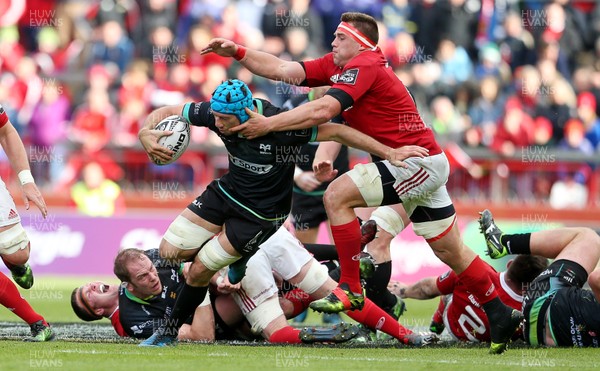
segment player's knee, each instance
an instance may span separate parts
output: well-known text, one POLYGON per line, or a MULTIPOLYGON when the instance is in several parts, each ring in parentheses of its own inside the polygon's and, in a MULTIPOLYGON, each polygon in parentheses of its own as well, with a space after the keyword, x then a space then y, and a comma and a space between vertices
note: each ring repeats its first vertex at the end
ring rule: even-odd
POLYGON ((185 250, 195 250, 200 248, 209 240, 214 236, 214 233, 194 223, 188 219, 180 215, 171 223, 163 238, 167 242, 178 249, 185 250))
POLYGON ((358 190, 363 199, 366 206, 378 206, 382 203, 384 194, 383 193, 383 186, 380 173, 377 167, 373 162, 369 164, 358 164, 353 169, 346 173, 358 190))
POLYGON ((325 192, 323 196, 323 203, 326 210, 335 210, 340 207, 341 202, 339 194, 335 188, 330 188, 328 187, 325 192))
POLYGON ((405 227, 404 221, 400 215, 392 208, 388 206, 380 206, 371 214, 370 219, 375 221, 378 227, 392 236, 392 238, 398 235, 405 227))
POLYGON ((578 234, 586 241, 586 245, 590 248, 595 250, 596 252, 600 252, 600 237, 597 232, 596 232, 590 228, 584 227, 580 228, 579 229, 578 234))
POLYGON ((596 268, 595 270, 591 272, 588 278, 588 282, 591 288, 595 291, 600 292, 600 268, 596 268))
POLYGON ((16 223, 12 227, 0 232, 0 255, 2 255, 5 260, 9 260, 12 264, 19 265, 25 264, 29 257, 29 246, 30 242, 26 232, 20 223, 16 223))
POLYGON ((310 263, 310 265, 303 278, 296 286, 310 295, 311 294, 315 293, 318 289, 322 287, 329 278, 328 272, 326 266, 319 263, 313 259, 310 263))

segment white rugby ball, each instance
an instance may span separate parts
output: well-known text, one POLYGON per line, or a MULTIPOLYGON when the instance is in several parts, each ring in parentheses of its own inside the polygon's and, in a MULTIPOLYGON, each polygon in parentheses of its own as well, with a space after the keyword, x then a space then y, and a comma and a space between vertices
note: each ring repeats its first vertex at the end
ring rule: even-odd
POLYGON ((170 160, 166 162, 155 159, 155 163, 159 165, 164 165, 172 163, 178 159, 185 151, 189 144, 191 135, 189 122, 184 118, 177 115, 174 115, 167 117, 161 121, 156 125, 155 130, 168 131, 174 132, 170 135, 159 138, 158 143, 174 152, 173 156, 170 160))

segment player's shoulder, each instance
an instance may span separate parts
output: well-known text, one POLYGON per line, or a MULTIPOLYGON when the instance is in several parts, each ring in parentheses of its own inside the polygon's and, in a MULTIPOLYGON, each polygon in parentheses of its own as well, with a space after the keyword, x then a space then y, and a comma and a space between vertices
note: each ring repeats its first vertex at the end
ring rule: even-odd
POLYGON ((265 99, 259 98, 254 98, 254 104, 258 112, 259 113, 267 117, 276 115, 285 110, 285 109, 277 106, 273 104, 269 101, 265 99))

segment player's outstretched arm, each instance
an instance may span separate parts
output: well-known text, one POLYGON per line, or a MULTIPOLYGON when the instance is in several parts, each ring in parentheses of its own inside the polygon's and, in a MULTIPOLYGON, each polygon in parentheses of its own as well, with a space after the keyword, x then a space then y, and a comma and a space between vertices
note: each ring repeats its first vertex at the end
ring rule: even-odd
POLYGON ((232 128, 232 132, 239 132, 249 139, 253 139, 265 135, 270 132, 275 131, 286 131, 303 129, 326 123, 341 112, 341 105, 339 101, 331 96, 326 95, 323 97, 299 106, 289 111, 286 111, 270 117, 266 117, 250 110, 246 107, 246 111, 251 118, 243 124, 232 128))
POLYGON ((138 134, 139 139, 150 160, 154 162, 157 160, 167 162, 171 159, 173 152, 157 143, 160 137, 172 134, 172 131, 167 131, 153 130, 159 122, 165 118, 172 115, 181 115, 184 105, 176 105, 174 106, 167 106, 156 109, 146 117, 143 125, 138 134))
POLYGON ((47 216, 47 209, 45 201, 41 193, 37 187, 31 174, 29 163, 26 151, 22 141, 18 133, 9 120, 5 125, 0 128, 0 143, 5 152, 14 171, 18 176, 22 188, 24 204, 27 210, 30 207, 29 202, 33 202, 40 210, 44 218, 47 216))
POLYGON ((328 141, 332 140, 354 148, 360 149, 387 160, 395 166, 406 167, 408 166, 402 161, 410 157, 426 157, 428 154, 428 150, 422 147, 413 145, 401 147, 397 149, 393 149, 381 143, 373 138, 347 126, 336 124, 324 124, 319 126, 317 137, 317 141, 328 141))
POLYGON ((302 83, 306 77, 305 72, 300 63, 292 61, 285 61, 271 54, 264 52, 246 48, 244 46, 236 44, 232 41, 221 38, 216 38, 211 40, 207 46, 202 50, 202 54, 206 54, 212 52, 225 57, 233 57, 254 74, 274 80, 283 81, 289 84, 298 85, 302 83))
POLYGON ((389 282, 388 288, 392 293, 401 297, 402 298, 409 298, 422 300, 434 298, 441 295, 441 293, 436 284, 436 277, 428 277, 419 281, 412 285, 407 285, 397 282, 389 282))

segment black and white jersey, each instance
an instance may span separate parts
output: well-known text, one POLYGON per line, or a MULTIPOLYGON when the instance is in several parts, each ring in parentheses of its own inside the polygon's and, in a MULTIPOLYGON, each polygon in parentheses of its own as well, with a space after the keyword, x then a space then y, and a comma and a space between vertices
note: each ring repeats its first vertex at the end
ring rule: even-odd
MULTIPOLYGON (((261 137, 249 140, 237 134, 227 136, 222 134, 215 126, 215 121, 209 102, 189 103, 185 105, 182 114, 193 126, 205 126, 217 134, 225 144, 229 157, 229 171, 218 182, 219 190, 235 203, 265 218, 271 218, 275 219, 287 216, 290 211, 295 163, 302 158, 301 151, 302 145, 316 139, 317 133, 317 127, 301 130, 278 132, 273 132, 261 137)), ((262 99, 254 99, 254 104, 260 114, 271 116, 278 114, 283 110, 262 99)))
POLYGON ((122 284, 119 290, 119 311, 120 321, 124 330, 130 337, 139 338, 147 338, 151 336, 158 327, 171 313, 178 295, 183 287, 185 280, 183 276, 183 264, 172 264, 170 261, 160 258, 158 249, 153 249, 145 251, 145 253, 155 266, 157 270, 163 288, 161 293, 155 297, 149 298, 143 300, 136 297, 122 284))

